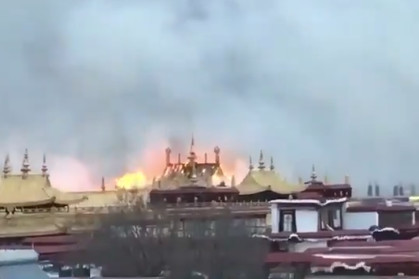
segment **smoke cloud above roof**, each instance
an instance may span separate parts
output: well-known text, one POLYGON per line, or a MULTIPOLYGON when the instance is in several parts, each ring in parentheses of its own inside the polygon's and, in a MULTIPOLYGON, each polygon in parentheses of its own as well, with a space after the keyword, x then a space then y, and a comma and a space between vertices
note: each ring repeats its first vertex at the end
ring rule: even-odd
MULTIPOLYGON (((25 148, 29 149, 33 169, 41 168, 41 153, 47 152, 52 177, 55 171, 78 178, 75 184, 99 184, 101 175, 116 176, 141 163, 144 150, 160 142, 186 148, 193 132, 197 144, 212 149, 215 144, 246 159, 251 153, 255 158, 262 148, 266 157, 273 155, 277 169, 292 181, 298 176, 309 177, 312 163, 316 164, 319 177, 327 173, 331 182, 343 182, 344 175, 349 174, 354 187, 365 195, 368 181, 378 181, 389 194, 395 182, 416 182, 419 165, 419 111, 417 107, 419 99, 418 17, 419 1, 359 0, 354 1, 236 0, 149 0, 81 1, 6 1, 0 10, 0 152, 9 153, 17 170, 25 148), (67 173, 73 168, 77 173, 67 173)), ((164 160, 164 145, 159 156, 164 160)))

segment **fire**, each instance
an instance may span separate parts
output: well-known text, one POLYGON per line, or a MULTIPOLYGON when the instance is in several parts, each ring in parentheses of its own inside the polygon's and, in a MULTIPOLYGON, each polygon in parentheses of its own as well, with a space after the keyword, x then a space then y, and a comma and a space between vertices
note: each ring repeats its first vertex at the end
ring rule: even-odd
POLYGON ((145 174, 141 171, 136 171, 138 172, 127 173, 120 177, 116 179, 116 186, 119 188, 127 189, 144 188, 147 184, 147 179, 145 174))
MULTIPOLYGON (((160 177, 165 167, 165 148, 171 144, 167 140, 153 139, 146 146, 139 154, 135 154, 136 159, 131 162, 132 165, 143 167, 137 168, 137 172, 128 172, 116 179, 115 180, 117 187, 126 189, 143 188, 152 184, 152 177, 160 177)), ((221 166, 224 176, 213 176, 213 183, 216 185, 224 181, 226 185, 231 185, 233 175, 235 183, 239 183, 247 173, 248 167, 248 163, 236 152, 229 150, 221 150, 221 166)), ((191 145, 182 147, 182 143, 174 147, 173 153, 169 154, 169 162, 175 165, 178 161, 178 152, 181 151, 181 163, 187 162, 188 150, 193 149, 196 155, 197 162, 202 163, 206 161, 212 164, 215 160, 214 147, 197 145, 196 147, 193 140, 191 145)))

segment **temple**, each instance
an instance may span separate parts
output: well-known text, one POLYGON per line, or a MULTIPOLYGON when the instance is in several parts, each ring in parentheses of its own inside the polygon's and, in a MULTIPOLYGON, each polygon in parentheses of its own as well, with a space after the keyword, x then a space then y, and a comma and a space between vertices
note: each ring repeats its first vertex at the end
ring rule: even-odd
POLYGON ((217 145, 214 149, 214 161, 209 163, 207 153, 204 154, 204 162, 198 162, 196 154, 194 150, 194 139, 192 138, 189 154, 185 163, 181 159, 181 154, 178 154, 177 162, 172 163, 171 158, 171 149, 167 147, 166 152, 165 167, 162 176, 153 182, 152 186, 153 188, 150 193, 150 202, 152 205, 162 203, 166 204, 183 203, 198 203, 216 201, 236 201, 239 192, 234 185, 235 177, 226 177, 222 169, 220 157, 220 149, 217 145))
POLYGON ((265 202, 275 199, 318 197, 328 198, 333 197, 351 197, 352 191, 349 181, 349 177, 345 177, 344 183, 338 184, 329 184, 326 177, 324 182, 317 179, 314 164, 312 170, 311 179, 305 182, 300 178, 297 184, 289 182, 276 171, 272 156, 268 167, 265 162, 263 151, 260 151, 258 165, 254 167, 251 156, 249 160, 249 170, 243 180, 237 184, 234 175, 228 178, 223 172, 219 146, 214 147, 214 160, 209 163, 207 153, 204 153, 204 162, 198 162, 194 147, 194 141, 192 137, 189 154, 183 162, 180 152, 177 156, 177 161, 173 162, 171 156, 173 151, 168 147, 165 151, 165 167, 161 176, 153 179, 152 190, 150 194, 150 201, 152 205, 159 203, 169 204, 213 202, 265 202))
POLYGON ((257 168, 253 167, 252 157, 249 157, 249 171, 241 183, 237 186, 240 193, 239 201, 267 201, 280 198, 288 199, 290 195, 295 195, 305 189, 305 185, 303 183, 295 184, 289 183, 276 172, 272 156, 270 159, 270 165, 268 169, 265 164, 263 151, 260 151, 259 160, 257 168))
POLYGON ((179 153, 174 161, 170 147, 165 150, 165 162, 161 176, 155 178, 150 186, 143 189, 126 190, 106 187, 104 177, 96 191, 69 193, 58 190, 50 181, 45 155, 39 172, 32 173, 27 149, 24 154, 20 172, 12 173, 9 155, 5 160, 0 182, 0 214, 4 213, 4 218, 0 218, 0 246, 4 248, 19 246, 35 248, 41 259, 58 259, 63 253, 79 248, 73 234, 94 228, 96 216, 119 210, 122 206, 138 204, 140 198, 145 210, 152 212, 155 208, 165 208, 171 213, 181 213, 181 225, 185 226, 190 218, 202 218, 193 213, 206 211, 205 219, 217 218, 216 210, 230 209, 235 223, 243 222, 253 235, 267 239, 271 245, 271 251, 265 261, 273 275, 279 267, 303 268, 325 272, 333 267, 336 256, 342 264, 354 268, 363 261, 384 274, 397 274, 396 265, 405 257, 411 257, 417 266, 411 272, 419 275, 419 259, 414 248, 407 247, 418 242, 412 238, 419 237, 418 217, 416 200, 402 199, 399 186, 397 196, 390 199, 379 198, 379 186, 367 186, 369 199, 352 199, 352 188, 347 175, 341 183, 330 183, 327 177, 319 180, 314 164, 306 180, 300 179, 294 183, 286 180, 275 165, 272 156, 265 161, 265 154, 260 150, 257 165, 249 157, 249 168, 243 180, 236 183, 235 176, 227 176, 222 163, 221 149, 216 145, 211 156, 203 153, 203 160, 199 161, 195 149, 195 143, 193 138, 187 156, 182 158, 179 153), (364 248, 367 254, 383 253, 374 260, 364 255, 356 255, 360 260, 347 257, 353 250, 364 248), (391 266, 386 262, 384 258, 391 258, 391 266), (379 243, 387 243, 385 247, 379 243))
POLYGON ((9 156, 6 156, 3 169, 3 175, 0 180, 0 209, 4 211, 7 215, 12 215, 18 212, 27 213, 31 212, 48 211, 55 209, 59 210, 63 209, 68 210, 69 205, 78 203, 84 200, 86 197, 71 193, 65 193, 53 187, 52 186, 49 178, 48 169, 46 163, 46 156, 43 157, 43 163, 40 174, 32 174, 29 162, 29 157, 27 149, 24 155, 20 174, 11 174, 11 169, 9 156))

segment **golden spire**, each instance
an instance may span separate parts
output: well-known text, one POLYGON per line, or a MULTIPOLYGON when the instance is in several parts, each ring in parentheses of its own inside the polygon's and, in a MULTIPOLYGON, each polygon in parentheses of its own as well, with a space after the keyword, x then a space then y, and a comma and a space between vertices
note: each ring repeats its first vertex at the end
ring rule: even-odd
POLYGON ((192 168, 191 179, 190 177, 192 184, 195 184, 197 181, 196 166, 195 162, 193 162, 192 164, 192 168))
POLYGON ((214 149, 215 157, 215 162, 218 166, 220 163, 220 148, 217 146, 216 145, 214 149))
POLYGON ((166 155, 166 166, 170 166, 171 164, 171 157, 170 159, 171 155, 171 150, 168 146, 165 151, 166 155))
POLYGON ((250 155, 249 158, 249 170, 253 170, 254 168, 252 161, 252 157, 250 155))
POLYGON ((236 185, 235 178, 234 174, 231 178, 231 187, 235 187, 236 185))
POLYGON ((204 153, 204 162, 206 165, 208 161, 207 160, 207 153, 204 153))
POLYGON ((101 182, 101 190, 104 192, 106 189, 105 183, 105 179, 106 178, 102 177, 101 182))
POLYGON ((311 181, 316 181, 317 177, 316 170, 315 171, 315 166, 313 163, 312 168, 312 172, 310 177, 311 179, 311 181))
POLYGON ((327 173, 324 177, 324 184, 327 185, 329 181, 328 182, 328 178, 327 173))
POLYGON ((270 158, 270 169, 272 172, 275 168, 274 165, 274 161, 272 155, 270 158))
POLYGON ((9 154, 7 154, 4 162, 4 166, 3 171, 4 177, 5 179, 10 172, 11 172, 10 159, 9 154))
MULTIPOLYGON (((188 157, 189 161, 189 164, 191 168, 191 175, 190 177, 191 181, 193 184, 197 182, 196 165, 196 156, 194 152, 193 151, 192 146, 194 145, 191 145, 191 149, 190 156, 188 157)), ((193 142, 193 137, 192 139, 192 144, 193 142)))
POLYGON ((42 171, 42 175, 45 176, 46 176, 48 172, 48 168, 46 164, 46 156, 44 153, 43 158, 43 162, 41 170, 42 171))
POLYGON ((259 167, 258 165, 259 170, 264 170, 265 168, 263 153, 262 149, 260 152, 259 159, 259 167))
POLYGON ((25 149, 25 152, 22 164, 22 166, 21 170, 24 177, 30 172, 30 167, 28 153, 28 149, 25 149))
POLYGON ((192 133, 190 148, 190 153, 193 153, 194 151, 194 147, 195 143, 194 139, 194 135, 192 133))
POLYGON ((181 162, 181 155, 182 154, 178 153, 178 163, 180 166, 181 162))

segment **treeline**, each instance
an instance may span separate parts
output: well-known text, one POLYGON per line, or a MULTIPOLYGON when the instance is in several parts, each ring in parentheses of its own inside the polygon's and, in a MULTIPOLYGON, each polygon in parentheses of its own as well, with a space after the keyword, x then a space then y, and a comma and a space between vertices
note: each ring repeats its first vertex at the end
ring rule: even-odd
POLYGON ((102 272, 104 276, 163 276, 175 279, 202 278, 214 279, 235 278, 252 279, 265 278, 264 260, 269 249, 269 242, 263 239, 254 237, 245 225, 240 222, 235 222, 232 212, 227 208, 215 211, 208 210, 177 213, 164 210, 155 210, 151 212, 140 206, 125 209, 125 210, 100 217, 100 226, 94 231, 88 234, 80 235, 80 240, 83 245, 84 249, 73 253, 65 260, 75 263, 92 263, 103 268, 102 272))

